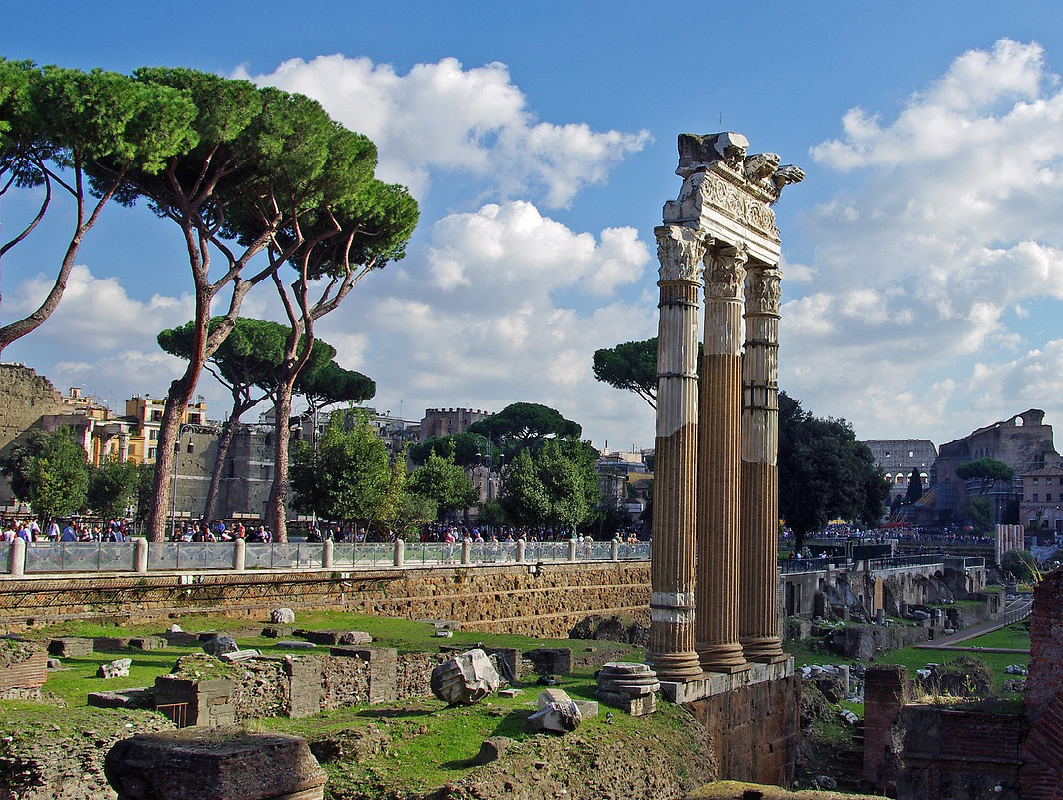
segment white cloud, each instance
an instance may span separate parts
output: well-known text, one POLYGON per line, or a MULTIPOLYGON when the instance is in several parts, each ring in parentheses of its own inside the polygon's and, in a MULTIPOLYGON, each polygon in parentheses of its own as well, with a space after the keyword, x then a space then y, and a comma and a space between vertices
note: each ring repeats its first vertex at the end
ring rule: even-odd
POLYGON ((1047 70, 1042 47, 1002 39, 989 50, 964 53, 890 120, 884 113, 853 108, 843 119, 841 135, 812 149, 814 159, 859 181, 811 211, 803 220, 817 249, 806 274, 812 278, 784 306, 783 384, 816 412, 850 417, 861 436, 960 435, 990 420, 978 418, 970 394, 941 387, 986 388, 988 382, 975 375, 1011 373, 1015 351, 1043 344, 1028 338, 1041 336, 1031 319, 1031 304, 1048 302, 1054 315, 1063 296, 1063 232, 1056 219, 1063 200, 1063 97, 1058 77, 1047 70))
MULTIPOLYGON (((148 335, 152 336, 162 329, 182 324, 191 318, 193 305, 190 296, 174 298, 156 294, 145 301, 132 299, 117 278, 96 278, 86 266, 76 264, 71 271, 62 299, 54 313, 34 332, 33 337, 61 343, 76 342, 79 349, 98 352, 117 348, 148 335)), ((13 315, 21 316, 32 312, 38 307, 52 287, 54 278, 40 274, 19 283, 10 297, 5 297, 5 304, 13 315)))
POLYGON ((507 65, 496 62, 467 70, 455 58, 445 58, 434 64, 417 64, 402 76, 389 64, 376 64, 367 57, 350 58, 337 54, 311 60, 293 59, 284 62, 272 73, 252 76, 240 69, 236 76, 311 96, 321 102, 331 115, 349 128, 366 134, 380 149, 379 177, 408 185, 415 196, 423 197, 437 171, 467 175, 492 186, 502 200, 534 194, 548 207, 566 207, 584 185, 602 182, 613 165, 650 142, 649 132, 594 131, 584 123, 557 124, 537 121, 527 106, 527 98, 511 80, 507 65))

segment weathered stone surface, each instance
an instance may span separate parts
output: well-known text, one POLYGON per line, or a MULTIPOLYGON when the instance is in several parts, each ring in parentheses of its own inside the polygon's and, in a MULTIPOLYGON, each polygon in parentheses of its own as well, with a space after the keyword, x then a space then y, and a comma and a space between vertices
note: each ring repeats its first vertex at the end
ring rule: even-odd
POLYGON ((154 690, 151 686, 89 693, 87 700, 87 704, 94 707, 109 708, 145 709, 154 707, 154 690))
POLYGON ((483 765, 496 760, 503 755, 514 748, 519 747, 519 743, 512 739, 507 737, 500 736, 498 737, 491 737, 483 742, 477 755, 472 759, 472 763, 477 766, 483 765))
POLYGON ((232 637, 226 636, 216 636, 207 640, 203 644, 203 649, 207 654, 215 657, 219 657, 224 654, 236 652, 240 649, 236 642, 232 637))
MULTIPOLYGON (((652 698, 660 689, 660 684, 654 671, 647 665, 634 662, 609 662, 602 666, 597 675, 598 689, 596 694, 602 701, 631 713, 632 702, 619 698, 652 698)), ((656 701, 635 704, 635 714, 653 713, 656 701)))
POLYGON ((366 632, 360 631, 349 631, 342 634, 339 638, 338 644, 344 646, 349 646, 371 644, 373 640, 372 636, 366 632))
POLYGON ((653 714, 656 709, 656 693, 641 695, 633 695, 625 693, 599 690, 595 693, 600 701, 611 707, 616 708, 632 716, 645 716, 653 714))
POLYGON ((499 689, 500 678, 486 653, 480 649, 474 649, 450 659, 434 669, 431 676, 431 688, 434 695, 449 705, 465 705, 477 703, 499 689))
POLYGON ((97 671, 97 677, 108 679, 119 677, 128 677, 132 661, 129 657, 115 660, 109 663, 100 665, 97 671))
POLYGON ((167 647, 167 640, 160 636, 147 636, 143 637, 131 638, 128 646, 132 649, 149 650, 161 649, 167 647))
POLYGON ((537 648, 524 653, 524 657, 533 663, 535 672, 542 674, 568 674, 572 668, 572 651, 568 648, 537 648))
POLYGON ((295 622, 295 613, 291 608, 281 607, 271 611, 270 620, 272 624, 291 624, 295 622))
POLYGON ((90 655, 93 651, 93 640, 88 638, 74 637, 62 637, 50 641, 48 647, 48 654, 61 658, 76 658, 90 655))
POLYGON ((118 793, 119 800, 279 800, 283 798, 314 800, 322 798, 327 777, 303 740, 297 737, 275 734, 236 734, 222 738, 199 731, 182 731, 177 733, 134 737, 118 742, 107 754, 105 764, 106 779, 118 793))
POLYGON ((540 693, 537 702, 538 710, 527 718, 526 725, 529 731, 535 732, 566 733, 574 730, 584 721, 580 708, 562 689, 551 689, 540 693))
POLYGON ((62 669, 62 664, 60 660, 56 658, 48 658, 46 662, 47 669, 62 669))
POLYGON ((290 625, 272 625, 263 628, 261 635, 268 638, 282 638, 289 637, 293 635, 294 626, 290 625))
POLYGON ((308 630, 296 630, 295 635, 303 638, 310 642, 320 645, 332 646, 341 644, 340 640, 345 632, 337 629, 330 630, 312 631, 308 630))
POLYGON ((226 653, 222 653, 219 658, 227 663, 231 663, 248 660, 262 655, 258 649, 247 649, 245 650, 238 650, 226 653))
POLYGON ((108 636, 104 637, 93 637, 92 642, 94 652, 104 652, 122 650, 127 649, 130 644, 130 637, 113 637, 108 636))
POLYGON ((285 640, 277 642, 277 647, 282 647, 298 649, 313 649, 317 647, 317 645, 311 642, 296 640, 285 640))

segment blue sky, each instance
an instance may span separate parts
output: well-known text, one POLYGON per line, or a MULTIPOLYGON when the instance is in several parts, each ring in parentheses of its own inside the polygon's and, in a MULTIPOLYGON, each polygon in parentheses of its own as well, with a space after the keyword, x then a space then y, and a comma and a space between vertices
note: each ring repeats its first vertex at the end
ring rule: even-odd
MULTIPOLYGON (((653 413, 641 400, 594 382, 589 365, 594 349, 656 334, 656 259, 652 233, 664 202, 677 194, 675 137, 679 132, 739 131, 757 152, 773 151, 806 170, 805 182, 787 189, 776 209, 784 243, 781 386, 816 414, 848 418, 861 438, 919 437, 940 443, 1035 405, 1054 423, 1063 411, 1063 215, 1063 5, 1056 2, 707 2, 654 9, 643 3, 306 3, 278 10, 262 4, 159 3, 31 6, 0 1, 0 56, 128 72, 149 64, 188 66, 311 94, 336 118, 377 141, 382 178, 407 183, 421 204, 421 221, 406 259, 365 280, 318 332, 339 349, 340 362, 377 380, 376 407, 416 418, 428 407, 469 406, 494 411, 517 399, 545 403, 580 423, 596 447, 652 447, 653 413)), ((190 317, 190 280, 176 231, 143 210, 114 207, 86 240, 66 298, 51 321, 4 353, 50 377, 60 390, 75 384, 114 404, 135 393, 162 394, 180 366, 157 350, 153 334, 190 317)), ((38 235, 3 260, 1 319, 31 305, 52 272, 64 220, 56 216, 38 235)), ((245 314, 278 317, 277 305, 264 287, 247 296, 245 314)), ((0 224, 11 230, 28 203, 12 197, 0 209, 0 224)), ((198 388, 222 417, 225 396, 207 375, 198 388)))

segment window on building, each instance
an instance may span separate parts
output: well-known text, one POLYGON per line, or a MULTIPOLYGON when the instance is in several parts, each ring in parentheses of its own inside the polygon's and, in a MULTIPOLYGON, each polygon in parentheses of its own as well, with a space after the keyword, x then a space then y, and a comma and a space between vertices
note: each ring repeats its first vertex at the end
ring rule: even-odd
POLYGON ((154 429, 149 429, 149 441, 156 441, 158 437, 158 430, 154 429))
POLYGON ((1052 494, 1050 493, 1046 493, 1046 502, 1052 502, 1052 494))
POLYGON ((1052 485, 1052 478, 1046 478, 1046 485, 1052 485))
POLYGON ((908 451, 908 457, 910 458, 914 458, 914 451, 910 451, 912 450, 908 451))
POLYGON ((160 410, 153 410, 151 413, 151 421, 161 421, 163 412, 160 410))
POLYGON ((1032 502, 1039 502, 1039 497, 1038 493, 1033 493, 1032 502))
POLYGON ((150 459, 154 459, 156 455, 156 448, 152 447, 148 449, 148 458, 150 459))
POLYGON ((1033 485, 1037 485, 1038 483, 1038 478, 1034 477, 1032 480, 1033 485))

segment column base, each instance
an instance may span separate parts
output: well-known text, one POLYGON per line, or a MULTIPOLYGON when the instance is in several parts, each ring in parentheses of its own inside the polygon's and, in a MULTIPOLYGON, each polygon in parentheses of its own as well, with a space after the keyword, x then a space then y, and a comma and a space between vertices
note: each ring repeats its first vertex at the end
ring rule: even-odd
POLYGON ((747 661, 742 648, 737 642, 716 645, 704 645, 698 646, 697 651, 701 668, 706 672, 711 672, 731 674, 747 670, 751 666, 747 661))
POLYGON ((788 659, 789 655, 782 650, 781 641, 778 637, 748 637, 740 640, 746 659, 751 662, 771 664, 781 662, 788 659))
POLYGON ((683 683, 700 679, 703 673, 697 654, 693 652, 683 653, 647 653, 647 661, 653 668, 659 680, 683 683))

